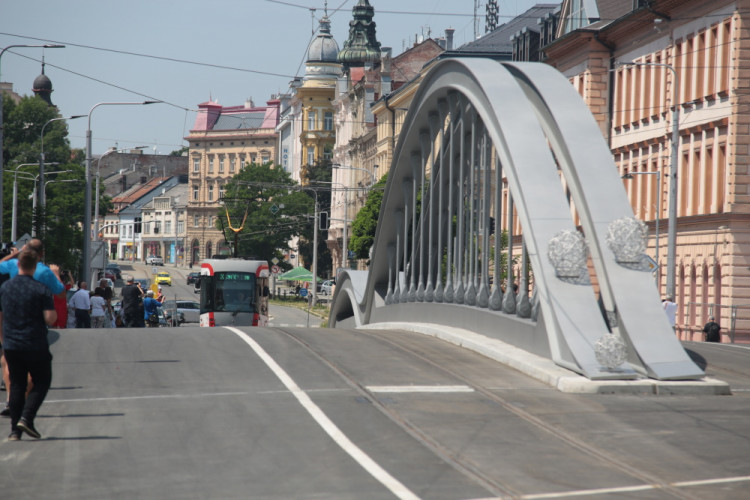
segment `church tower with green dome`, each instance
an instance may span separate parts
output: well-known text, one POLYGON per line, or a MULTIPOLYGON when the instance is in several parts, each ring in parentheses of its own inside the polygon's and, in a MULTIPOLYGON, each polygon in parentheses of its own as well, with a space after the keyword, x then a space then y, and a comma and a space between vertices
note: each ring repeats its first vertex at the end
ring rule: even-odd
POLYGON ((345 68, 363 66, 367 63, 374 63, 380 61, 380 44, 376 38, 376 25, 373 20, 374 14, 374 9, 370 4, 368 0, 359 0, 358 4, 352 8, 353 18, 349 23, 349 36, 338 56, 338 60, 345 68))

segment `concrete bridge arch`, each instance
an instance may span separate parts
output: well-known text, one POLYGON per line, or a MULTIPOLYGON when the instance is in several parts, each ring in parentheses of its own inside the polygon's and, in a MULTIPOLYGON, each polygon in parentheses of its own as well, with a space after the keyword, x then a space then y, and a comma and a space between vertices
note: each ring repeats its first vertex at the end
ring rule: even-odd
POLYGON ((669 325, 644 254, 644 227, 634 216, 609 150, 591 114, 564 76, 545 64, 500 62, 488 59, 447 59, 436 64, 423 80, 406 116, 386 186, 369 271, 347 271, 339 279, 331 310, 330 326, 349 327, 397 321, 434 324, 467 329, 553 360, 557 364, 593 379, 624 379, 645 376, 662 380, 695 379, 705 375, 688 357, 669 325), (507 228, 508 244, 504 246, 499 227, 507 228), (512 268, 521 266, 520 277, 513 276, 512 268))

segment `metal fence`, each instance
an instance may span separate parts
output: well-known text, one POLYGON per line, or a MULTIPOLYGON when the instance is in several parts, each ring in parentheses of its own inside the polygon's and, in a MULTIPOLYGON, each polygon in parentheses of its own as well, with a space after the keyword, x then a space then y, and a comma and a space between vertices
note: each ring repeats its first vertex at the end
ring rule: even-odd
POLYGON ((738 309, 750 309, 750 306, 745 306, 727 305, 714 303, 688 302, 684 308, 681 320, 678 319, 678 329, 681 340, 698 341, 703 341, 704 337, 703 328, 709 317, 713 316, 722 329, 722 337, 728 336, 731 344, 735 342, 736 321, 738 309), (730 321, 726 324, 727 319, 730 321))

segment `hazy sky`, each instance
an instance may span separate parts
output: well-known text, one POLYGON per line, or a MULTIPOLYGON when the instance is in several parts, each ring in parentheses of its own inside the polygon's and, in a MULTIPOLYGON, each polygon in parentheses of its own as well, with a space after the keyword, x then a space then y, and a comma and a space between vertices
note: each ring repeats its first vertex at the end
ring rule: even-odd
MULTIPOLYGON (((303 75, 306 50, 324 10, 324 0, 64 0, 0 0, 0 50, 8 45, 58 43, 67 45, 63 49, 9 48, 0 61, 0 81, 11 82, 16 93, 30 96, 33 81, 41 72, 41 59, 44 52, 47 74, 53 84, 52 100, 63 116, 86 115, 96 103, 162 100, 166 103, 143 106, 98 106, 90 116, 94 154, 98 154, 113 146, 126 148, 144 145, 164 155, 187 144, 184 140, 194 122, 197 105, 212 98, 225 106, 241 105, 251 97, 257 106, 265 103, 274 93, 286 92, 294 75, 303 75)), ((442 37, 446 28, 455 28, 455 47, 474 39, 473 0, 369 0, 375 11, 376 35, 382 47, 391 47, 395 57, 418 36, 442 37)), ((328 11, 335 40, 343 47, 356 0, 329 0, 328 11)), ((557 3, 526 0, 499 0, 500 24, 538 3, 557 3)), ((88 118, 68 121, 72 147, 84 148, 88 118)), ((484 34, 484 0, 479 10, 479 34, 484 34)))

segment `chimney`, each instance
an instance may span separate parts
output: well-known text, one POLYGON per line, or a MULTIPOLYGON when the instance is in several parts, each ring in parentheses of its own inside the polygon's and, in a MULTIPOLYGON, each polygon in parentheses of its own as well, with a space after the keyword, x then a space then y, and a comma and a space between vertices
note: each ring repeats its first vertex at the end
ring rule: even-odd
POLYGON ((446 28, 445 30, 446 46, 446 50, 449 51, 453 50, 453 38, 455 30, 456 29, 450 28, 446 28))
POLYGON ((383 47, 381 50, 381 86, 380 95, 383 96, 390 94, 392 90, 391 76, 392 56, 392 48, 388 47, 383 47))

